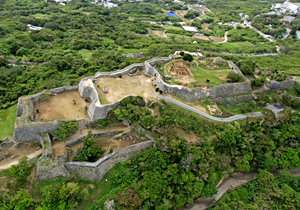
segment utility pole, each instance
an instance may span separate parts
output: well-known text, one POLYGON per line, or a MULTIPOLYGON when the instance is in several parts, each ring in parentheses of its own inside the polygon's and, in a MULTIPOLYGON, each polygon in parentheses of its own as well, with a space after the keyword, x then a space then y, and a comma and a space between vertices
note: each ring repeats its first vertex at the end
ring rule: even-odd
POLYGON ((222 47, 223 46, 222 44, 219 52, 220 53, 222 49, 222 47))
POLYGON ((254 54, 256 54, 256 52, 258 48, 259 47, 257 47, 254 54))
POLYGON ((239 54, 240 54, 241 48, 241 46, 238 53, 239 54))

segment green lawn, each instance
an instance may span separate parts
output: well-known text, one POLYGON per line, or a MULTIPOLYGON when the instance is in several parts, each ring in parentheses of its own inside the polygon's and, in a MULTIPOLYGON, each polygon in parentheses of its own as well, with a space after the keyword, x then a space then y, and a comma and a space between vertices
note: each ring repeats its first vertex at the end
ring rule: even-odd
POLYGON ((147 48, 144 48, 140 49, 122 49, 121 52, 125 54, 130 53, 144 52, 148 50, 147 48))
POLYGON ((39 13, 37 13, 33 15, 35 18, 46 18, 47 16, 47 15, 39 13))
POLYGON ((15 105, 9 108, 4 110, 0 110, 0 140, 4 139, 5 137, 13 135, 14 127, 15 120, 16 116, 17 105, 15 105))
POLYGON ((220 84, 222 84, 225 79, 231 70, 230 69, 222 70, 209 70, 205 69, 195 66, 194 66, 190 68, 191 72, 192 72, 197 83, 204 82, 202 83, 207 83, 206 81, 207 79, 211 81, 208 83, 210 86, 214 86, 220 84))
POLYGON ((163 28, 167 30, 169 29, 180 30, 185 30, 180 27, 173 26, 169 25, 163 26, 163 28))

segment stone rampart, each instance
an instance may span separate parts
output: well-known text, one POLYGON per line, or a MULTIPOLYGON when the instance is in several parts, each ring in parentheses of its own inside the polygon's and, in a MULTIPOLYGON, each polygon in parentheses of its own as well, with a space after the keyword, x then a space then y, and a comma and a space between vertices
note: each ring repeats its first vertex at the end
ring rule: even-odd
POLYGON ((154 141, 150 139, 150 141, 143 142, 138 144, 132 145, 123 149, 119 150, 107 155, 96 162, 92 163, 88 162, 68 162, 64 164, 65 168, 72 174, 74 174, 78 177, 84 179, 86 179, 92 181, 101 181, 110 169, 114 167, 116 163, 125 161, 150 148, 154 145, 154 141))
MULTIPOLYGON (((95 138, 101 137, 104 136, 108 136, 110 137, 118 134, 120 132, 114 131, 110 131, 112 132, 104 132, 92 134, 92 137, 95 138)), ((80 138, 76 139, 76 140, 66 144, 66 146, 70 147, 82 142, 87 136, 88 135, 84 136, 80 138)))
POLYGON ((55 160, 53 158, 53 152, 50 137, 48 133, 42 133, 38 135, 37 136, 37 141, 40 142, 43 148, 43 152, 41 157, 40 157, 38 161, 37 166, 36 180, 40 182, 41 181, 43 181, 56 178, 57 177, 65 177, 65 178, 70 176, 70 174, 65 168, 63 165, 64 161, 64 157, 63 156, 59 157, 55 160))
POLYGON ((192 102, 203 99, 208 98, 226 97, 239 95, 243 94, 247 94, 251 92, 251 85, 250 81, 246 78, 238 68, 232 61, 228 61, 229 67, 236 73, 240 74, 246 81, 241 83, 223 84, 218 85, 212 89, 203 90, 199 88, 195 88, 191 89, 183 86, 177 85, 171 85, 167 84, 163 81, 162 77, 155 68, 151 66, 156 62, 160 61, 164 61, 166 62, 172 59, 172 56, 165 58, 155 58, 151 60, 145 62, 145 68, 148 74, 152 74, 152 75, 156 76, 156 83, 157 87, 161 89, 164 93, 169 94, 173 94, 178 96, 190 102, 192 102))
POLYGON ((266 86, 270 89, 282 89, 280 90, 289 89, 293 89, 294 87, 295 81, 295 77, 290 78, 292 79, 288 79, 284 81, 280 82, 275 81, 273 80, 269 82, 266 83, 266 86))
POLYGON ((45 90, 39 93, 32 95, 18 98, 17 113, 16 112, 17 117, 15 122, 15 126, 13 137, 18 142, 23 142, 32 141, 37 139, 39 133, 43 133, 47 132, 54 136, 54 129, 55 131, 60 124, 76 120, 72 120, 64 122, 60 122, 57 120, 52 121, 34 122, 34 116, 33 111, 34 107, 34 103, 42 99, 46 95, 51 95, 56 94, 67 91, 78 90, 78 86, 65 86, 49 90, 45 90))

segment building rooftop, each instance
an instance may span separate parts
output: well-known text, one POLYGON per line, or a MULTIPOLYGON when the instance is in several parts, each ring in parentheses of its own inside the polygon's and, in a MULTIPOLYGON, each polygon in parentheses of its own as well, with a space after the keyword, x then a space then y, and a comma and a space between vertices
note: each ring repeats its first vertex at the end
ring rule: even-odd
POLYGON ((186 26, 182 26, 184 30, 192 32, 197 32, 197 29, 194 27, 186 26))

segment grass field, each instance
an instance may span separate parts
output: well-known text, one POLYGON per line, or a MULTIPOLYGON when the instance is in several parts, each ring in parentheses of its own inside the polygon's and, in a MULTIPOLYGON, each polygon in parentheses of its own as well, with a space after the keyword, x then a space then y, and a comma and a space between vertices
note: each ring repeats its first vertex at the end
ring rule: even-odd
POLYGON ((16 113, 17 105, 15 105, 9 108, 4 110, 0 110, 0 140, 4 139, 5 137, 13 135, 15 119, 16 117, 16 113))
POLYGON ((231 48, 246 47, 251 47, 255 46, 255 45, 249 42, 242 42, 230 43, 226 42, 228 43, 222 43, 222 46, 225 47, 231 48))
POLYGON ((196 81, 196 82, 201 83, 205 83, 210 84, 208 85, 213 86, 224 83, 223 82, 223 80, 225 80, 227 76, 232 70, 228 69, 220 70, 216 70, 210 69, 212 70, 203 69, 199 67, 195 66, 194 66, 190 68, 190 69, 193 74, 196 81), (207 79, 211 81, 208 83, 206 81, 207 79))
POLYGON ((167 25, 162 27, 167 30, 169 29, 180 30, 185 30, 179 27, 168 25, 167 25))
POLYGON ((39 13, 32 15, 36 18, 46 18, 47 16, 47 15, 39 13))

